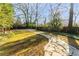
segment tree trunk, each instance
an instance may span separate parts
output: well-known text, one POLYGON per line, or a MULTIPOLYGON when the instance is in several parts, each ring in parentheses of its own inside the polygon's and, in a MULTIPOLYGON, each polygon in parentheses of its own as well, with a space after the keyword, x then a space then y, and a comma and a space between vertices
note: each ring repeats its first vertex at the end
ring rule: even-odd
POLYGON ((5 34, 5 28, 3 28, 3 34, 5 34))
POLYGON ((36 28, 37 30, 38 24, 38 2, 36 5, 36 15, 35 16, 36 28))
POLYGON ((69 24, 68 25, 70 31, 73 25, 73 3, 70 4, 70 8, 69 19, 69 24))

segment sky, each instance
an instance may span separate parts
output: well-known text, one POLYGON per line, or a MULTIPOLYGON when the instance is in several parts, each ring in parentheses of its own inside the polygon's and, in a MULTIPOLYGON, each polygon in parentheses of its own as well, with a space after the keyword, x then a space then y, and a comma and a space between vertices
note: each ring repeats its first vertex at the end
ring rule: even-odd
MULTIPOLYGON (((39 3, 39 14, 42 15, 43 17, 40 18, 39 20, 39 23, 43 23, 45 17, 47 18, 47 22, 49 22, 49 17, 48 17, 50 13, 50 5, 52 5, 52 9, 55 9, 56 6, 57 6, 57 3, 52 3, 52 4, 49 3, 39 3)), ((70 4, 67 3, 64 3, 60 5, 59 10, 60 11, 60 14, 62 19, 62 18, 64 21, 68 21, 68 18, 69 18, 69 8, 70 8, 70 4)), ((74 4, 74 15, 77 15, 78 12, 79 12, 79 4, 77 3, 74 4)), ((16 15, 20 14, 22 12, 19 10, 16 11, 16 15)), ((78 23, 79 22, 79 16, 77 18, 76 21, 78 23)), ((33 3, 32 5, 34 5, 33 3)), ((31 2, 30 5, 31 5, 31 2)), ((15 5, 15 4, 14 4, 15 5)), ((32 6, 33 7, 33 6, 32 6)))

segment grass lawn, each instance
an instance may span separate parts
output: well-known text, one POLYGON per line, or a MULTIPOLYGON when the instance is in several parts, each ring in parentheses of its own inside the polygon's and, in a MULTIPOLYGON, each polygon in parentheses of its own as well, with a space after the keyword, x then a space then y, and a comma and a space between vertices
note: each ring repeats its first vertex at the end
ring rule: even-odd
POLYGON ((34 40, 32 39, 37 40, 28 47, 24 49, 19 51, 16 53, 15 54, 15 55, 22 56, 22 55, 25 56, 43 56, 44 54, 44 47, 47 43, 48 42, 47 38, 44 37, 39 35, 37 35, 35 36, 30 38, 30 39, 34 40))
POLYGON ((33 32, 21 30, 19 31, 11 31, 9 34, 1 36, 0 37, 2 37, 2 39, 0 39, 0 45, 11 42, 18 41, 23 39, 37 34, 36 32, 33 32))
POLYGON ((43 49, 46 43, 48 42, 46 38, 40 35, 36 35, 40 32, 33 32, 21 30, 22 31, 12 31, 12 33, 10 34, 8 34, 13 36, 6 37, 9 36, 7 35, 3 36, 5 35, 1 36, 4 38, 0 41, 0 55, 5 55, 3 56, 8 55, 8 56, 11 55, 19 55, 17 56, 22 55, 22 56, 25 55, 31 55, 29 56, 34 55, 44 55, 44 50, 43 49), (41 48, 40 49, 40 47, 41 47, 41 48))

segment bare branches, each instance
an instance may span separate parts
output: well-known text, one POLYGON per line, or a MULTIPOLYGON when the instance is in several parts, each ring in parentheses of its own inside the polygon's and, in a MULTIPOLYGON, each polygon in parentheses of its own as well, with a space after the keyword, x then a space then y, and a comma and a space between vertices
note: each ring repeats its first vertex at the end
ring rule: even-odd
POLYGON ((57 4, 57 6, 53 8, 51 7, 54 5, 50 4, 49 3, 50 9, 50 13, 49 17, 50 15, 50 20, 52 20, 55 13, 58 12, 59 8, 61 5, 62 4, 57 4))

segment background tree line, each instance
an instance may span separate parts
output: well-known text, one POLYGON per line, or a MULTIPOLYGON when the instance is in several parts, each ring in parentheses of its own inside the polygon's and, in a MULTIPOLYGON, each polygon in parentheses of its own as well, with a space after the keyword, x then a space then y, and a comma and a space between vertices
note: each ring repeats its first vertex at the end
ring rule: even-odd
POLYGON ((63 26, 64 20, 61 15, 63 12, 61 12, 61 8, 62 10, 61 6, 64 4, 55 4, 56 6, 53 5, 53 4, 44 4, 43 8, 42 6, 43 4, 38 3, 32 4, 34 3, 30 4, 31 3, 24 4, 26 3, 20 4, 21 3, 15 4, 11 4, 1 3, 0 6, 0 30, 5 33, 5 30, 14 29, 21 29, 32 28, 40 30, 42 30, 46 31, 44 30, 49 31, 57 31, 72 32, 78 32, 79 30, 78 26, 75 22, 77 17, 79 13, 77 11, 77 14, 74 14, 74 4, 70 3, 72 4, 69 4, 69 7, 63 7, 63 9, 67 9, 66 13, 67 11, 69 15, 68 18, 69 20, 67 24, 69 26, 63 26), (49 16, 45 16, 42 11, 46 9, 46 6, 49 6, 48 15, 49 16), (42 24, 39 24, 39 22, 42 22, 42 24), (40 20, 43 19, 43 21, 40 20), (52 7, 54 6, 54 8, 52 7), (77 25, 74 25, 75 24, 77 25))

